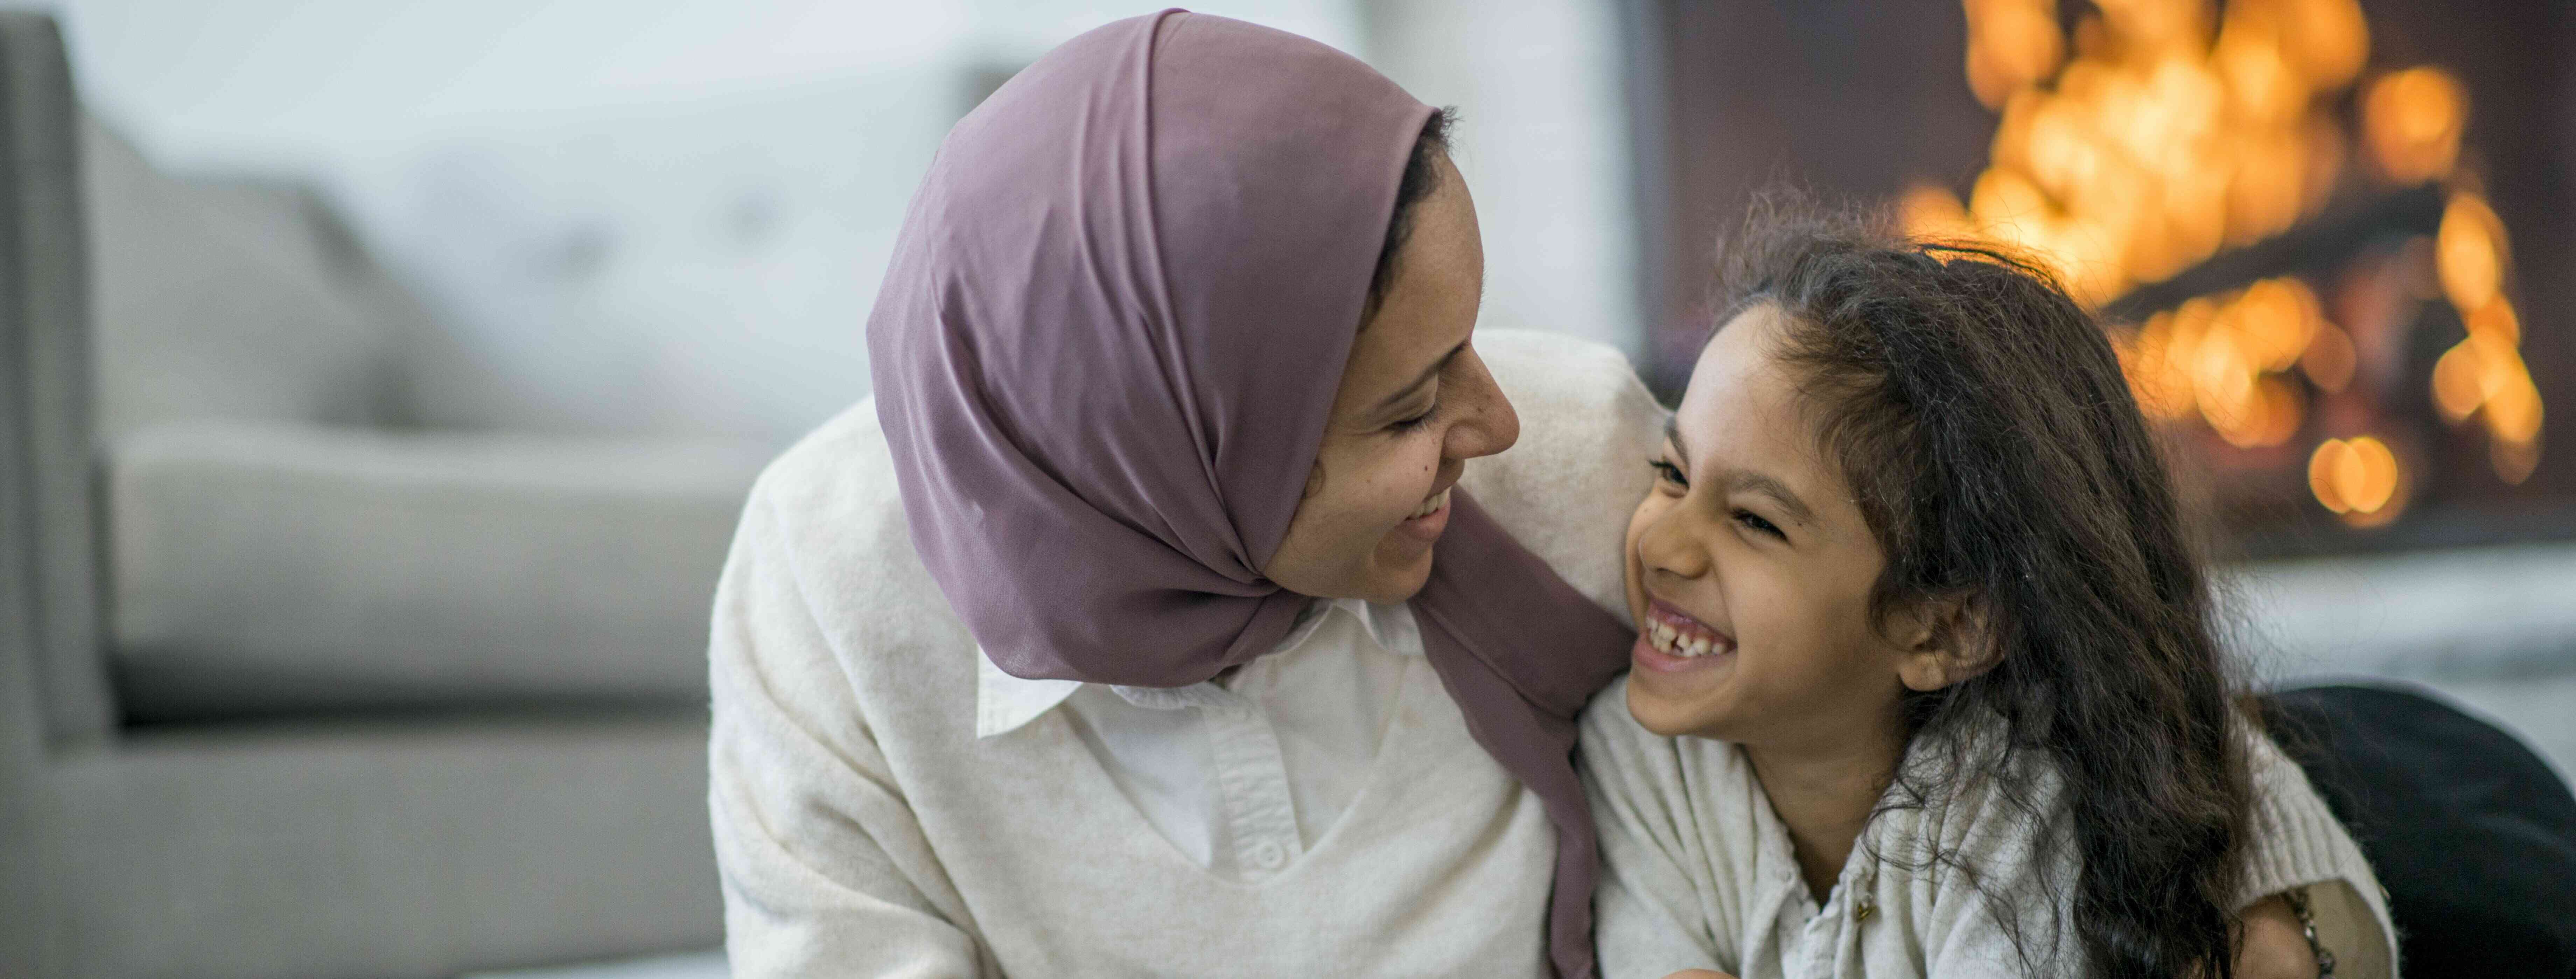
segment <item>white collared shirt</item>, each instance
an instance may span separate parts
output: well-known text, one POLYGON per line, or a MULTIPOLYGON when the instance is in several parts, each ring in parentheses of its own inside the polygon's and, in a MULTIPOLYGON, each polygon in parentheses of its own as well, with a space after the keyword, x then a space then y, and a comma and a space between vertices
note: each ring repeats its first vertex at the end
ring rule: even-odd
POLYGON ((979 667, 976 728, 979 739, 1004 734, 1060 706, 1118 788, 1169 842, 1199 865, 1230 879, 1258 880, 1289 865, 1330 828, 1356 796, 1370 771, 1408 670, 1425 664, 1417 624, 1408 607, 1346 599, 1313 601, 1277 649, 1215 680, 1179 688, 1141 688, 1013 677, 983 658, 979 667))

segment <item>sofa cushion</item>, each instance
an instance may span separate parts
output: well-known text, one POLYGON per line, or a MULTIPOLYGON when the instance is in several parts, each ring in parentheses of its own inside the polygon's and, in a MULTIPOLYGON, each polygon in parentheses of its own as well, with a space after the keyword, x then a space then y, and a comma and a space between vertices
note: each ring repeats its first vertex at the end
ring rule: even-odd
POLYGON ((109 472, 113 594, 111 670, 121 711, 130 723, 389 708, 476 708, 537 702, 702 702, 709 602, 743 498, 770 450, 754 443, 571 440, 480 434, 411 434, 236 422, 201 422, 147 427, 113 445, 109 472))
POLYGON ((410 309, 389 301, 363 252, 310 190, 300 185, 243 180, 179 180, 157 170, 130 144, 84 115, 81 133, 83 208, 89 220, 91 286, 100 429, 114 435, 157 422, 215 416, 361 425, 404 415, 396 341, 410 309))

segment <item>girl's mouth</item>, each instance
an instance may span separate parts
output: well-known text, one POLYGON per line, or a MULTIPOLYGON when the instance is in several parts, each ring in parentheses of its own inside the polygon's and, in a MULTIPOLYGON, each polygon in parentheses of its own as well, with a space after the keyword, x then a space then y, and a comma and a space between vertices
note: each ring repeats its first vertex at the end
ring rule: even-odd
POLYGON ((1732 652, 1736 646, 1733 639, 1698 619, 1658 599, 1652 600, 1640 625, 1640 635, 1634 657, 1639 665, 1661 670, 1677 669, 1732 652))

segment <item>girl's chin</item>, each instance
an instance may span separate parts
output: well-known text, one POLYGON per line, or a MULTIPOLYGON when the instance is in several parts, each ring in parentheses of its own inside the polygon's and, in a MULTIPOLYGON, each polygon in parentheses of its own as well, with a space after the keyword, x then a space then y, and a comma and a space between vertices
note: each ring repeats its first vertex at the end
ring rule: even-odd
POLYGON ((1736 658, 1732 651, 1696 657, 1675 657, 1655 649, 1643 635, 1631 650, 1633 668, 1628 678, 1627 704, 1631 714, 1645 729, 1662 736, 1696 734, 1706 730, 1715 719, 1719 688, 1736 658))

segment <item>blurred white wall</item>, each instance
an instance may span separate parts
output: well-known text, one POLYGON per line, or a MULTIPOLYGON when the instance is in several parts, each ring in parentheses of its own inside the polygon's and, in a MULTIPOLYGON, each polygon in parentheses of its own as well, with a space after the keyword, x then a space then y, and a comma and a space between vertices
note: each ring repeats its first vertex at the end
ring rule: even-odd
POLYGON ((1643 344, 1642 312, 1635 288, 1637 238, 1616 4, 1602 0, 1372 0, 1364 4, 1368 60, 1426 102, 1459 107, 1461 115, 1456 161, 1476 197, 1488 263, 1484 323, 1491 326, 1560 330, 1605 341, 1638 358, 1643 344))
MULTIPOLYGON (((416 342, 419 411, 429 423, 574 431, 737 434, 783 441, 866 394, 863 324, 905 205, 945 129, 1000 78, 1080 30, 1150 9, 1059 0, 932 0, 856 3, 815 0, 457 0, 352 3, 288 0, 66 0, 60 5, 85 99, 167 168, 303 174, 346 208, 361 233, 440 313, 450 333, 416 342)), ((1194 7, 1302 33, 1369 58, 1429 101, 1462 108, 1461 164, 1477 194, 1489 252, 1488 323, 1571 330, 1635 347, 1626 153, 1608 8, 1575 0, 1389 0, 1224 0, 1194 7)))

